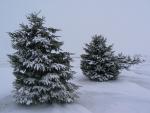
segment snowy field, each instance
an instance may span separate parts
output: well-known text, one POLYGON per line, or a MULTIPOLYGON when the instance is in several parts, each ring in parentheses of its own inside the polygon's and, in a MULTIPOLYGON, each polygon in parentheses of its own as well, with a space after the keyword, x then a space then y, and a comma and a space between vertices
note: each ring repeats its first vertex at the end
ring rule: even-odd
POLYGON ((118 80, 114 81, 104 82, 94 82, 90 81, 85 77, 82 74, 79 68, 79 65, 78 61, 75 62, 77 66, 73 69, 77 72, 73 81, 74 82, 80 86, 81 86, 78 91, 79 91, 79 95, 80 97, 75 103, 71 104, 60 105, 56 104, 50 105, 41 105, 29 107, 22 106, 16 105, 13 101, 11 94, 12 89, 12 81, 14 80, 14 76, 12 74, 12 68, 6 65, 5 64, 0 66, 0 113, 150 113, 150 58, 146 58, 146 62, 136 66, 132 67, 131 70, 127 71, 123 71, 120 75, 118 80))

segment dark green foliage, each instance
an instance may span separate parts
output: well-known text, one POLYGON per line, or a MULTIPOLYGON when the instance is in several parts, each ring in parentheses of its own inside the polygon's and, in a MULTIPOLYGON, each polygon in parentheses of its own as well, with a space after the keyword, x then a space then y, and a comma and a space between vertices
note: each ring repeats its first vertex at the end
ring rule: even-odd
POLYGON ((29 23, 30 24, 24 25, 25 24, 20 24, 20 29, 15 32, 9 34, 12 40, 12 47, 17 51, 11 55, 9 55, 10 61, 14 69, 14 74, 16 78, 14 82, 14 88, 15 86, 14 95, 17 103, 22 104, 31 105, 29 104, 48 103, 52 103, 56 102, 65 103, 73 102, 76 97, 77 97, 76 92, 77 86, 69 82, 69 81, 73 76, 74 72, 70 69, 73 67, 69 64, 72 60, 73 59, 69 56, 72 55, 68 52, 63 52, 61 49, 62 44, 63 46, 63 42, 59 41, 58 38, 59 36, 55 35, 55 33, 60 30, 50 27, 43 27, 45 19, 44 17, 39 17, 37 13, 33 13, 26 17, 29 23))
POLYGON ((125 56, 121 53, 122 54, 115 55, 113 50, 112 49, 113 46, 112 45, 108 45, 106 44, 107 40, 102 36, 100 36, 96 35, 92 37, 92 41, 88 44, 84 45, 87 46, 83 49, 85 50, 85 54, 82 54, 81 57, 81 69, 84 75, 88 77, 90 80, 99 81, 104 81, 117 79, 117 78, 119 74, 122 69, 127 69, 132 65, 137 64, 141 62, 140 58, 138 57, 131 58, 130 56, 125 56))

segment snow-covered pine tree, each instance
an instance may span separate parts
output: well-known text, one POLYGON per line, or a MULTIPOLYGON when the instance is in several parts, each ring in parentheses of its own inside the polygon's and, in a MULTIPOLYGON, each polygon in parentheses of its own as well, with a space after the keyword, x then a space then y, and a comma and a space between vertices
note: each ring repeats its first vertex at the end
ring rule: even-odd
POLYGON ((27 105, 45 103, 68 103, 73 102, 76 97, 77 97, 77 93, 76 92, 77 86, 69 81, 73 76, 74 72, 70 69, 73 67, 69 64, 72 60, 71 56, 70 58, 71 53, 67 52, 62 52, 64 51, 60 48, 63 44, 63 42, 60 42, 58 38, 59 37, 55 35, 55 33, 60 30, 49 27, 45 27, 43 26, 45 19, 46 18, 38 16, 38 13, 33 13, 26 17, 29 22, 27 25, 23 24, 20 25, 20 29, 15 32, 10 32, 9 35, 12 39, 12 47, 17 51, 11 55, 8 55, 10 59, 10 63, 11 63, 14 69, 14 74, 16 78, 14 82, 14 88, 15 86, 14 95, 15 99, 17 103, 27 105))
POLYGON ((107 43, 106 37, 105 39, 102 35, 96 35, 92 37, 92 41, 88 44, 87 43, 85 49, 84 47, 85 53, 86 54, 82 54, 81 57, 81 69, 84 75, 88 77, 90 80, 99 81, 105 81, 117 79, 117 78, 119 74, 122 69, 128 69, 131 65, 140 63, 141 61, 139 57, 135 57, 131 58, 130 56, 125 56, 121 53, 117 55, 116 56, 114 52, 112 49, 113 45, 109 45, 105 44, 107 43))

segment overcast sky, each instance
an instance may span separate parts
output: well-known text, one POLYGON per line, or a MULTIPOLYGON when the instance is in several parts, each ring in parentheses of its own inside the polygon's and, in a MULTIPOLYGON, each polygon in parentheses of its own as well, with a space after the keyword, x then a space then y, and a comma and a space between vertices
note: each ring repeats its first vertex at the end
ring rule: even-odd
POLYGON ((113 43, 115 50, 124 52, 126 54, 150 54, 150 0, 0 0, 0 55, 0 59, 4 58, 5 60, 7 54, 12 52, 10 40, 9 35, 8 37, 7 32, 12 32, 18 29, 20 23, 26 22, 26 15, 35 11, 41 11, 41 15, 46 17, 46 26, 51 26, 63 30, 57 34, 63 36, 59 39, 64 42, 63 48, 68 51, 75 53, 78 57, 83 51, 84 43, 89 42, 94 34, 101 34, 107 38, 109 43, 113 43))

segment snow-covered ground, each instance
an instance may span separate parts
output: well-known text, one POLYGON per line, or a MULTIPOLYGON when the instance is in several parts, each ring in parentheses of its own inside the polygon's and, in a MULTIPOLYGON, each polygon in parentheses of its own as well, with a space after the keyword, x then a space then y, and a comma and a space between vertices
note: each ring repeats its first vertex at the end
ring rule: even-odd
POLYGON ((82 74, 79 68, 79 64, 77 60, 77 62, 74 70, 77 72, 73 81, 77 84, 81 86, 78 91, 79 91, 79 95, 80 97, 75 103, 62 105, 58 104, 48 105, 41 105, 29 107, 22 106, 16 105, 13 101, 11 94, 12 89, 12 81, 14 80, 14 76, 12 74, 12 70, 13 69, 8 66, 5 65, 0 67, 0 113, 150 113, 150 60, 148 57, 146 62, 136 66, 132 67, 130 71, 124 71, 120 74, 119 79, 115 81, 103 82, 94 82, 90 81, 84 76, 82 74))

